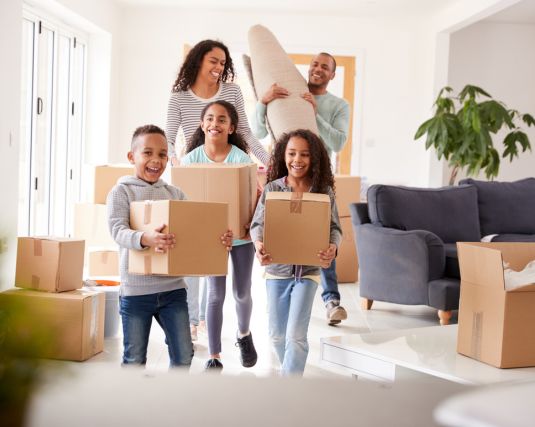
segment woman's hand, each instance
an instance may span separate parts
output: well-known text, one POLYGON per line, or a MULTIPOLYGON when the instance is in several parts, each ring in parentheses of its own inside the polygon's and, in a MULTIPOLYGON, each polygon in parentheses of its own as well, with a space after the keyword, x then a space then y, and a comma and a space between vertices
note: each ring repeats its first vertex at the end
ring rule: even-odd
POLYGON ((221 237, 221 242, 226 248, 226 250, 230 252, 232 248, 233 237, 233 233, 232 230, 228 229, 221 237))
POLYGON ((317 104, 315 99, 312 93, 308 92, 305 93, 300 96, 312 105, 315 114, 317 114, 317 104))
POLYGON ((320 263, 322 268, 328 268, 331 264, 332 260, 336 257, 337 248, 335 244, 331 243, 328 249, 324 251, 319 251, 318 256, 320 259, 320 263))
POLYGON ((166 253, 170 249, 174 249, 176 242, 174 234, 170 234, 162 233, 166 226, 164 223, 153 231, 149 232, 143 232, 141 239, 141 245, 144 247, 154 247, 155 252, 162 253, 166 253))
POLYGON ((264 242, 258 241, 254 243, 256 251, 256 256, 262 266, 268 265, 271 264, 272 260, 271 255, 266 253, 263 243, 264 242))

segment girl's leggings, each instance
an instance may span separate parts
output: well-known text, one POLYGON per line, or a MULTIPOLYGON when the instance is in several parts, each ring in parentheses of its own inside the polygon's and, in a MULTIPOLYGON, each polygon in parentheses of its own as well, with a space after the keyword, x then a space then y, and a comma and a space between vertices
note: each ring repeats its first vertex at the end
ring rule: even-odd
MULTIPOLYGON (((230 254, 232 260, 233 270, 233 294, 236 304, 236 310, 238 321, 238 329, 241 333, 245 333, 249 331, 250 321, 252 310, 251 285, 251 278, 254 256, 254 247, 252 243, 248 243, 243 245, 234 246, 230 254)), ((206 318, 208 336, 209 354, 219 354, 221 351, 221 335, 223 320, 223 308, 226 291, 226 276, 212 276, 208 278, 208 300, 206 318)))

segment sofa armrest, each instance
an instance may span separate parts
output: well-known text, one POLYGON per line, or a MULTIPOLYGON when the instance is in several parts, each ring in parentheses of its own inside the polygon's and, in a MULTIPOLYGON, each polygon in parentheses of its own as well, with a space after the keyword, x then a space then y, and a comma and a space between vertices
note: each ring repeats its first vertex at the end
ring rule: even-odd
POLYGON ((368 213, 368 203, 349 203, 349 208, 353 224, 356 225, 367 224, 371 222, 368 213))
POLYGON ((405 231, 368 224, 354 226, 358 251, 360 270, 360 295, 366 298, 403 304, 428 304, 428 282, 442 277, 445 269, 445 256, 444 245, 441 239, 433 233, 422 230, 405 231))

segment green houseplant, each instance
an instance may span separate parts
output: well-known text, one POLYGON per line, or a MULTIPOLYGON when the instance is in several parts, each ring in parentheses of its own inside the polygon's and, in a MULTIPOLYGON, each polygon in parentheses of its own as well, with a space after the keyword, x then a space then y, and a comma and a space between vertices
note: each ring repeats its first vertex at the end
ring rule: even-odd
POLYGON ((500 155, 494 146, 492 135, 496 135, 502 128, 509 131, 503 139, 504 150, 501 157, 507 158, 511 161, 518 156, 520 147, 524 151, 531 150, 530 142, 526 133, 519 126, 519 122, 529 126, 535 125, 535 119, 529 114, 521 114, 517 110, 509 109, 504 103, 495 100, 485 91, 477 86, 466 85, 457 96, 452 94, 453 90, 447 86, 441 89, 434 104, 435 111, 433 117, 421 124, 415 135, 415 141, 427 133, 426 144, 426 150, 434 146, 439 160, 443 157, 447 160, 452 169, 449 184, 453 185, 459 170, 466 169, 468 175, 473 176, 483 170, 488 180, 498 176, 500 161, 500 155), (478 96, 486 98, 478 102, 478 96))

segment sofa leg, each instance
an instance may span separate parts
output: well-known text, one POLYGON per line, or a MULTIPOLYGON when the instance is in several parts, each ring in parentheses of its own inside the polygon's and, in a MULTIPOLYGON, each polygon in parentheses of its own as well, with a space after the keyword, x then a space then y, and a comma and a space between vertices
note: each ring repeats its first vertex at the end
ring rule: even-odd
POLYGON ((440 324, 443 325, 448 325, 452 316, 452 311, 448 311, 438 310, 438 316, 440 320, 440 324))
POLYGON ((362 310, 367 311, 371 309, 373 302, 373 300, 365 298, 361 298, 361 306, 362 310))

